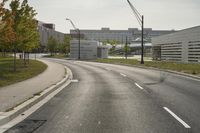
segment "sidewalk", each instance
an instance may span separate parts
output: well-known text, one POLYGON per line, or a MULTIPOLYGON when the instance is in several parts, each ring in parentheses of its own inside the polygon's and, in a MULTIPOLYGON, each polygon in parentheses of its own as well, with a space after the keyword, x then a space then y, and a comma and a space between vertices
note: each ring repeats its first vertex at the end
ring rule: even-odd
POLYGON ((35 94, 42 91, 50 86, 55 84, 63 79, 65 74, 65 67, 60 64, 55 63, 47 61, 43 59, 41 60, 40 60, 48 65, 48 67, 44 72, 37 76, 32 78, 15 84, 0 88, 0 113, 5 111, 25 101, 30 98, 35 94))

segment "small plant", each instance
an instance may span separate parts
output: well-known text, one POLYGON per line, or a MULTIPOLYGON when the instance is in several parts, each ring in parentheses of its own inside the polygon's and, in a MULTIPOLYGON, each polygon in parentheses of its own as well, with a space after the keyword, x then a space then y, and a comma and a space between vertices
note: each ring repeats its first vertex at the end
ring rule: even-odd
POLYGON ((195 70, 192 70, 192 74, 195 75, 197 74, 195 70))

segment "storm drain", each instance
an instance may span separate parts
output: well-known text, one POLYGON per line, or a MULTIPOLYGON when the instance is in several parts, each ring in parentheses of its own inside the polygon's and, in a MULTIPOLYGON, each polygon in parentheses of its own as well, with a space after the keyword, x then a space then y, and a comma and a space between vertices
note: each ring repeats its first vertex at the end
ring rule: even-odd
POLYGON ((6 133, 32 133, 40 127, 47 121, 45 120, 25 120, 21 122, 16 125, 5 132, 6 133))

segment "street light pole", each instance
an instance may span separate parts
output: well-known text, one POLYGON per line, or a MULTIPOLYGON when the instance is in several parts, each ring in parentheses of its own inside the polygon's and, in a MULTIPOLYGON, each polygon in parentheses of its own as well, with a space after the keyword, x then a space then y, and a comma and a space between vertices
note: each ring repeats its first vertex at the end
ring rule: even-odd
POLYGON ((136 17, 137 20, 141 26, 141 33, 142 31, 141 36, 141 62, 139 63, 144 64, 144 57, 143 59, 144 55, 144 44, 143 46, 144 42, 144 17, 145 16, 141 15, 140 14, 137 10, 131 3, 129 0, 127 0, 127 1, 133 12, 136 17))
POLYGON ((125 50, 125 57, 127 60, 128 52, 128 46, 127 35, 126 37, 125 50))
POLYGON ((80 29, 76 28, 76 27, 72 21, 71 19, 67 18, 65 19, 69 21, 70 21, 70 22, 77 33, 78 35, 78 59, 80 60, 81 59, 80 54, 80 40, 81 36, 80 33, 80 29))
POLYGON ((78 52, 78 58, 80 61, 80 30, 78 29, 77 28, 78 32, 79 43, 77 44, 79 44, 78 48, 79 46, 79 52, 78 50, 79 54, 78 52))
POLYGON ((144 17, 142 14, 142 22, 141 20, 142 25, 141 30, 142 28, 141 39, 141 64, 144 64, 144 57, 143 59, 144 55, 144 43, 143 45, 144 41, 143 38, 144 40, 144 32, 143 34, 144 30, 144 17))

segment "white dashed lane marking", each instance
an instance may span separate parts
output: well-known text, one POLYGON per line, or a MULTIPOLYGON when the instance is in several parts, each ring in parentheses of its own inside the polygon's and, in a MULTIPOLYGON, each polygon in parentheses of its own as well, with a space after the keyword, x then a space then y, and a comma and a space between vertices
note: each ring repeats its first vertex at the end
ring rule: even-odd
POLYGON ((126 77, 128 76, 122 73, 120 73, 121 76, 126 77))
POLYGON ((142 90, 145 89, 139 85, 140 84, 135 83, 136 86, 142 90))
POLYGON ((71 81, 72 83, 76 83, 80 81, 76 79, 72 79, 71 81))
POLYGON ((162 107, 170 114, 178 121, 186 128, 189 128, 187 129, 192 128, 190 126, 179 117, 169 109, 166 107, 162 107))

